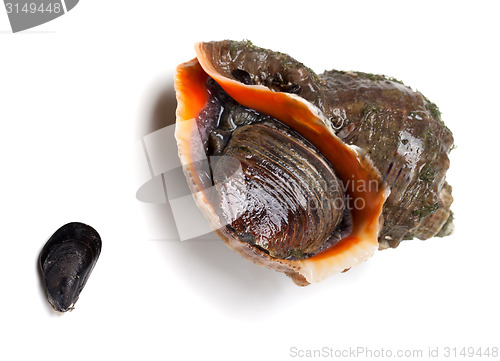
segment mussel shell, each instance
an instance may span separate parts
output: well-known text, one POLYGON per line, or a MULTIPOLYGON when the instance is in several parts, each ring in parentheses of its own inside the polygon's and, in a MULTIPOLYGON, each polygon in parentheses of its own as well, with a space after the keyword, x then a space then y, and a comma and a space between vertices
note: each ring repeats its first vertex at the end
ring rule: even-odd
POLYGON ((239 161, 242 167, 245 178, 243 182, 231 176, 231 170, 226 170, 223 161, 216 164, 214 171, 214 177, 219 187, 219 210, 222 216, 238 234, 242 240, 260 247, 268 252, 271 256, 283 259, 301 259, 317 253, 330 238, 343 216, 345 205, 342 187, 330 166, 312 147, 276 122, 265 122, 243 126, 235 130, 223 154, 239 161))
POLYGON ((94 228, 85 224, 77 222, 73 222, 65 225, 60 228, 52 235, 43 248, 40 254, 39 263, 43 283, 45 287, 47 296, 49 302, 56 311, 65 312, 72 309, 87 281, 100 255, 102 244, 100 236, 94 228))

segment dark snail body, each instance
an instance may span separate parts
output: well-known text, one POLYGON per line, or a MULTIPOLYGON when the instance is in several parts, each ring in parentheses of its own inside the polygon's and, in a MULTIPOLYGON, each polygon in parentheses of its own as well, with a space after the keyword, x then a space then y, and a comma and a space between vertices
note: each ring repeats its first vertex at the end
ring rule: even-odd
POLYGON ((52 235, 43 248, 40 254, 39 261, 43 283, 45 287, 47 296, 49 302, 56 311, 65 312, 72 309, 88 279, 96 263, 101 251, 101 240, 99 235, 96 230, 89 226, 78 222, 73 222, 65 225, 60 228, 52 235))

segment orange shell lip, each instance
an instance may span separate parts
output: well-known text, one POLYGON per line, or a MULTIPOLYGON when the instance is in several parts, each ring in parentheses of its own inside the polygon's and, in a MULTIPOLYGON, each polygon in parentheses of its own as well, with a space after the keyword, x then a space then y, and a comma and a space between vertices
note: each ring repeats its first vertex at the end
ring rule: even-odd
POLYGON ((299 273, 310 283, 320 281, 331 274, 340 272, 362 262, 370 257, 378 247, 379 220, 388 191, 381 180, 380 175, 373 165, 354 148, 343 143, 334 133, 328 122, 317 108, 297 95, 273 91, 262 85, 246 85, 222 75, 215 68, 210 59, 210 43, 197 43, 195 47, 197 58, 178 66, 175 82, 178 103, 176 136, 178 144, 180 158, 194 194, 196 202, 214 228, 219 227, 213 208, 205 197, 196 177, 196 170, 190 165, 199 155, 199 150, 194 149, 191 140, 198 132, 195 120, 208 99, 208 92, 205 84, 208 77, 213 78, 231 97, 244 106, 272 116, 300 134, 316 147, 333 167, 339 178, 352 184, 365 184, 365 187, 346 186, 345 192, 353 199, 358 200, 364 206, 352 208, 353 226, 351 234, 331 247, 307 259, 295 261, 280 259, 278 263, 288 265, 299 273))

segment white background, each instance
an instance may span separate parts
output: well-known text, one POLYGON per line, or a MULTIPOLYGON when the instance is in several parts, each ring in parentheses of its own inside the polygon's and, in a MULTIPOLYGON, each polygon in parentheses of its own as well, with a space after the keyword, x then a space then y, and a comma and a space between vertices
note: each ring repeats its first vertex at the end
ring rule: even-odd
POLYGON ((0 7, 0 147, 1 163, 0 360, 112 360, 198 360, 208 358, 226 360, 293 360, 291 349, 368 347, 374 350, 422 349, 452 347, 500 347, 498 198, 499 92, 499 27, 497 2, 400 2, 270 1, 236 2, 98 1, 82 0, 71 12, 56 20, 20 34, 11 34, 6 13, 0 7), (175 66, 194 57, 194 42, 227 39, 251 39, 255 44, 290 54, 318 72, 331 68, 388 74, 421 91, 440 106, 445 121, 454 134, 457 147, 452 153, 448 181, 453 187, 456 233, 448 238, 406 242, 397 249, 380 252, 359 267, 303 289, 281 274, 251 264, 218 242, 162 240, 172 227, 162 206, 144 204, 135 199, 137 172, 134 161, 136 141, 149 132, 155 101, 170 89, 175 66), (71 221, 81 221, 96 227, 103 239, 103 252, 73 312, 61 316, 50 308, 41 290, 36 261, 42 245, 59 226, 71 221))

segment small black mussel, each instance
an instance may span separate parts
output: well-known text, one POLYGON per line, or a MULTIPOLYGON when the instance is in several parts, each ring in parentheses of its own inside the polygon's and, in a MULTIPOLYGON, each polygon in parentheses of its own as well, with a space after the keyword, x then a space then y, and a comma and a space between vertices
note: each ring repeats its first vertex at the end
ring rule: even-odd
POLYGON ((72 310, 96 263, 100 254, 102 242, 100 237, 96 230, 90 226, 77 222, 73 222, 65 225, 60 228, 52 235, 43 248, 40 254, 39 261, 41 272, 42 280, 46 290, 47 297, 49 302, 56 311, 63 312, 72 310))

